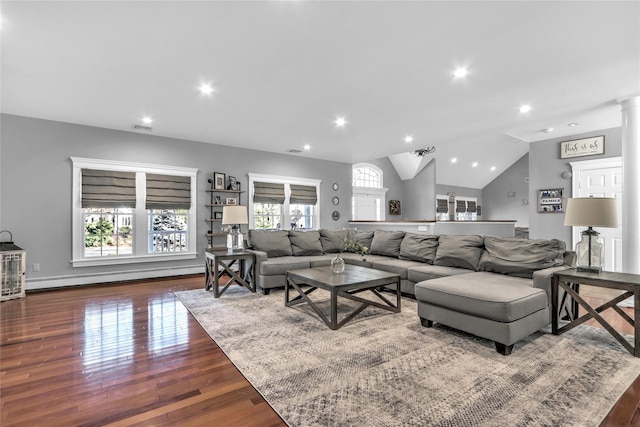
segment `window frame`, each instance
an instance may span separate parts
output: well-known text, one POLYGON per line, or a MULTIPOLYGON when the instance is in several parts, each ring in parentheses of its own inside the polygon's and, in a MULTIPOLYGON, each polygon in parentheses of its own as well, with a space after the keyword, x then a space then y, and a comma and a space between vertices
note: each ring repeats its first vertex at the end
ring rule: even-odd
POLYGON ((72 165, 72 253, 71 263, 73 267, 83 267, 126 264, 193 259, 197 258, 197 177, 198 169, 192 168, 129 162, 75 157, 71 157, 72 165), (84 231, 83 210, 81 201, 82 195, 82 172, 83 168, 94 169, 136 172, 136 206, 133 213, 132 255, 123 255, 104 257, 84 257, 84 231), (146 194, 146 173, 151 173, 191 177, 191 201, 188 213, 188 248, 185 252, 169 253, 147 253, 148 225, 148 211, 145 204, 146 194))
POLYGON ((255 181, 262 182, 284 184, 285 194, 285 200, 282 206, 282 226, 280 230, 291 230, 290 202, 289 201, 291 193, 290 184, 297 185, 316 186, 317 202, 313 207, 312 221, 314 225, 314 229, 320 229, 320 205, 321 201, 320 192, 320 185, 323 180, 317 179, 283 176, 253 173, 248 173, 249 181, 248 205, 249 221, 249 229, 255 229, 254 206, 254 188, 253 184, 255 181))
MULTIPOLYGON (((455 211, 458 200, 465 201, 465 206, 467 206, 467 202, 471 201, 475 202, 477 207, 478 201, 478 197, 459 196, 455 196, 454 204, 448 203, 448 208, 447 217, 450 218, 452 204, 454 211, 453 210, 454 217, 454 221, 477 221, 478 217, 477 212, 469 213, 471 212, 465 212, 465 216, 471 214, 471 218, 462 219, 458 219, 458 212, 455 211)), ((437 199, 445 199, 449 202, 449 195, 437 194, 436 197, 436 210, 437 208, 437 199)), ((436 211, 436 219, 439 221, 443 221, 437 219, 439 214, 436 211)))
POLYGON ((352 187, 351 210, 351 215, 353 220, 367 220, 386 221, 386 207, 387 203, 386 198, 386 194, 389 188, 384 188, 384 175, 382 169, 370 163, 360 163, 352 165, 352 187), (375 187, 365 186, 356 186, 354 182, 354 171, 361 168, 367 168, 376 172, 379 177, 379 186, 375 187), (357 211, 358 199, 367 198, 372 197, 376 205, 376 218, 361 218, 357 211))

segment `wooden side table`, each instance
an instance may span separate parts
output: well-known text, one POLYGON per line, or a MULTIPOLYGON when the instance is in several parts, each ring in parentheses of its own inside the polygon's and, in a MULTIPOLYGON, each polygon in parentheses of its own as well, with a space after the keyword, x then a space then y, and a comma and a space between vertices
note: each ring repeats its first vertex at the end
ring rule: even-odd
POLYGON ((627 273, 607 272, 595 273, 579 272, 574 269, 567 269, 554 273, 552 283, 552 333, 557 335, 572 329, 590 319, 595 319, 625 348, 635 357, 640 357, 640 275, 627 273), (622 290, 622 294, 597 307, 593 307, 580 296, 579 292, 581 284, 598 287, 622 290), (609 308, 613 309, 624 319, 634 327, 634 344, 632 345, 610 324, 599 314, 609 308), (568 310, 564 303, 559 304, 559 292, 561 289, 588 312, 577 318, 577 310, 568 310), (634 320, 616 304, 632 296, 634 297, 634 320), (559 321, 561 317, 570 321, 559 328, 559 321), (568 311, 574 311, 575 315, 563 317, 564 312, 569 315, 568 311))
POLYGON ((205 255, 205 290, 213 290, 214 296, 216 298, 220 297, 232 284, 237 283, 247 288, 252 292, 256 292, 255 279, 255 254, 250 251, 235 252, 230 250, 206 250, 205 255), (230 279, 222 289, 220 289, 220 277, 225 273, 229 275, 230 279), (230 268, 238 261, 238 270, 237 272, 230 268), (245 263, 248 259, 251 263, 250 269, 246 269, 245 263), (230 261, 229 263, 224 261, 230 261))

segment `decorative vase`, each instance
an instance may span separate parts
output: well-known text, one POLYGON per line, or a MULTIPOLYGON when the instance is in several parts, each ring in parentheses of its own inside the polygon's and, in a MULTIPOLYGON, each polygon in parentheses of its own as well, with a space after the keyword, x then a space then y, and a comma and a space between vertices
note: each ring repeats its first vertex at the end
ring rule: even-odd
POLYGON ((331 261, 331 269, 333 273, 335 273, 339 274, 344 272, 345 268, 345 264, 344 260, 340 257, 340 254, 336 255, 331 261))

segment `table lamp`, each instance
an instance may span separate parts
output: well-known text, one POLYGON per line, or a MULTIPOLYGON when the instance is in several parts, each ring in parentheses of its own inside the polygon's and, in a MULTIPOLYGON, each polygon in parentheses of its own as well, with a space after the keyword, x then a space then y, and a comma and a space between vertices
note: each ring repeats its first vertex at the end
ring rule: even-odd
POLYGON ((600 273, 604 264, 604 258, 603 241, 597 232, 592 227, 609 227, 614 228, 619 225, 618 220, 616 198, 590 197, 568 198, 564 224, 566 226, 585 226, 589 228, 581 233, 581 241, 576 245, 577 263, 577 271, 600 273))
POLYGON ((248 224, 248 218, 246 206, 223 206, 222 225, 231 225, 231 229, 227 235, 227 249, 237 252, 244 250, 243 242, 243 238, 238 225, 248 224))

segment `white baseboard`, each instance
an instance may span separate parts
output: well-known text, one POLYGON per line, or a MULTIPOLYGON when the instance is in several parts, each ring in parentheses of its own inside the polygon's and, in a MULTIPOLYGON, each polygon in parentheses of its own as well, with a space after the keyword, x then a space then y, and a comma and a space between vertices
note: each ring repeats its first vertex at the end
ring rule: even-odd
POLYGON ((191 266, 175 268, 147 269, 109 272, 89 274, 39 278, 35 279, 28 279, 26 282, 26 290, 38 290, 73 286, 125 281, 143 279, 195 274, 200 274, 204 273, 204 265, 198 265, 196 266, 191 266))

